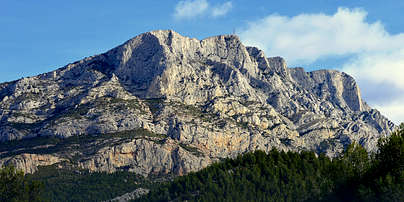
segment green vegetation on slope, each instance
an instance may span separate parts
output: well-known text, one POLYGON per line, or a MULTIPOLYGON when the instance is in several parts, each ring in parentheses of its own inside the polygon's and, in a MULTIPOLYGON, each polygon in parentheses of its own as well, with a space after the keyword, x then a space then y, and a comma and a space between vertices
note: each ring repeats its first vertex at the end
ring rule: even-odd
MULTIPOLYGON (((106 173, 92 173, 85 171, 66 169, 60 169, 55 166, 42 167, 34 175, 28 175, 24 178, 21 172, 10 171, 6 168, 1 171, 1 197, 17 197, 14 193, 20 193, 15 200, 19 201, 34 200, 41 196, 42 200, 59 201, 100 201, 110 199, 141 187, 151 189, 150 193, 135 201, 270 201, 402 201, 404 194, 404 124, 399 129, 389 137, 380 140, 378 153, 370 155, 358 144, 351 144, 341 157, 333 159, 307 151, 298 152, 285 152, 273 150, 268 153, 258 151, 241 155, 234 159, 226 159, 195 173, 191 173, 168 182, 156 182, 152 185, 149 180, 126 171, 122 171, 110 174, 106 173), (19 177, 5 178, 3 172, 7 175, 14 173, 19 177), (37 181, 42 181, 45 189, 40 189, 41 185, 37 181), (10 184, 14 186, 5 186, 10 184)), ((10 201, 10 198, 4 199, 0 201, 10 201)))
POLYGON ((179 177, 171 182, 156 184, 149 194, 137 200, 138 201, 251 201, 401 201, 404 197, 404 124, 399 129, 388 138, 380 140, 378 153, 371 157, 359 144, 352 144, 340 158, 331 159, 323 155, 316 156, 313 152, 281 152, 273 150, 267 154, 261 151, 245 154, 233 159, 227 159, 219 163, 214 164, 198 172, 179 177))
POLYGON ((42 189, 43 185, 38 181, 27 180, 22 171, 18 171, 12 166, 7 166, 0 169, 0 201, 4 202, 15 201, 24 201, 28 202, 29 201, 33 202, 37 201, 41 201, 40 196, 42 189))
POLYGON ((85 154, 92 154, 98 151, 100 148, 123 142, 141 138, 148 138, 152 141, 159 142, 163 142, 165 136, 160 134, 156 134, 141 128, 136 129, 106 134, 85 135, 73 136, 64 139, 55 137, 38 137, 30 139, 17 140, 6 142, 0 144, 0 158, 12 156, 24 153, 39 154, 51 154, 59 152, 64 152, 79 151, 85 154))
POLYGON ((138 188, 147 186, 147 181, 142 177, 126 171, 119 171, 111 174, 100 172, 95 172, 91 173, 84 170, 79 170, 59 169, 54 166, 47 166, 39 168, 39 171, 32 175, 26 175, 31 180, 41 180, 44 184, 44 189, 40 198, 51 201, 101 201, 111 199, 117 196, 119 196, 132 191, 138 188))

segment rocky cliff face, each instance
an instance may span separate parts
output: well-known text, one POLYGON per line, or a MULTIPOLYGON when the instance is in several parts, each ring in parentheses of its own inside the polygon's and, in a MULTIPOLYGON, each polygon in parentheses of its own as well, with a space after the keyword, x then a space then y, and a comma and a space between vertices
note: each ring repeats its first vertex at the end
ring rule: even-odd
POLYGON ((10 143, 2 143, 0 154, 1 161, 14 163, 28 172, 34 172, 38 165, 52 164, 63 161, 75 166, 92 170, 113 172, 122 168, 146 176, 153 174, 172 174, 179 175, 200 169, 221 158, 232 157, 245 152, 259 149, 267 151, 274 147, 285 150, 312 150, 334 156, 341 152, 345 146, 355 141, 371 151, 375 151, 378 138, 389 134, 395 126, 375 109, 371 109, 361 98, 359 89, 353 78, 344 73, 332 70, 306 72, 301 68, 288 68, 284 59, 279 57, 267 58, 262 51, 254 47, 245 47, 235 35, 227 35, 212 37, 202 40, 188 38, 171 31, 154 31, 142 34, 103 54, 89 57, 51 72, 11 82, 0 84, 0 140, 4 142, 14 140, 10 143), (21 156, 28 156, 34 160, 19 164, 21 156), (18 146, 10 147, 11 143, 18 146))

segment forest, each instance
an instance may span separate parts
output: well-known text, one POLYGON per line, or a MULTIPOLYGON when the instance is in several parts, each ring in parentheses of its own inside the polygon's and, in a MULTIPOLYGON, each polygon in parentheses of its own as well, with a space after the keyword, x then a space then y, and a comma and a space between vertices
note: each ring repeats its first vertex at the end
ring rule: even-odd
POLYGON ((404 124, 389 137, 380 139, 378 152, 369 154, 363 147, 355 143, 351 144, 340 157, 331 159, 322 154, 317 155, 313 152, 304 151, 300 152, 285 152, 274 149, 268 153, 257 151, 238 156, 236 159, 228 159, 210 166, 200 171, 177 178, 170 182, 154 184, 149 194, 135 201, 402 201, 404 197, 404 124))
POLYGON ((378 144, 379 150, 375 153, 369 153, 358 144, 354 143, 350 145, 340 157, 332 159, 324 155, 308 151, 294 152, 285 152, 274 149, 267 153, 260 151, 251 152, 241 155, 234 159, 225 159, 199 171, 175 178, 169 181, 155 181, 127 172, 118 172, 113 174, 101 173, 92 173, 85 171, 77 171, 61 170, 51 166, 42 168, 33 175, 23 175, 21 171, 17 171, 11 167, 4 167, 0 173, 0 201, 100 201, 112 198, 140 187, 150 189, 150 193, 133 201, 401 201, 404 197, 404 124, 389 137, 380 139, 378 144))

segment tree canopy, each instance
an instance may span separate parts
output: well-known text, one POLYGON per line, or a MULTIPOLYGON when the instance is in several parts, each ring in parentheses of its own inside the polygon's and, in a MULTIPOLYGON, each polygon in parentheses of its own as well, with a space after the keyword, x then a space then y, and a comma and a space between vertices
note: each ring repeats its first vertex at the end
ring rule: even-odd
POLYGON ((317 155, 312 152, 305 151, 299 152, 285 152, 274 149, 267 154, 261 151, 257 151, 239 156, 235 159, 228 159, 210 166, 198 172, 179 177, 173 181, 159 184, 153 188, 149 194, 137 200, 138 201, 245 201, 402 201, 404 197, 404 124, 390 136, 379 140, 379 151, 375 154, 370 154, 363 147, 356 143, 351 144, 340 157, 331 159, 321 154, 317 155))
POLYGON ((37 201, 41 201, 40 196, 42 189, 42 184, 38 181, 30 181, 26 179, 23 172, 15 169, 13 166, 6 166, 0 169, 0 201, 8 202, 11 201, 13 202, 28 201, 32 202, 37 201))
POLYGON ((150 189, 149 194, 135 200, 138 201, 300 201, 402 201, 404 194, 404 123, 398 129, 388 137, 380 139, 377 153, 369 153, 357 143, 350 144, 340 157, 332 159, 322 154, 318 155, 311 151, 292 152, 279 151, 274 149, 267 153, 260 151, 251 152, 241 155, 234 159, 225 159, 197 172, 192 172, 185 176, 178 177, 171 181, 153 183, 135 174, 124 171, 110 174, 106 173, 92 173, 85 171, 74 171, 66 169, 59 169, 54 166, 40 168, 38 172, 32 175, 27 175, 11 166, 3 167, 0 171, 0 201, 41 201, 45 200, 58 201, 97 201, 106 200, 141 187, 150 189))

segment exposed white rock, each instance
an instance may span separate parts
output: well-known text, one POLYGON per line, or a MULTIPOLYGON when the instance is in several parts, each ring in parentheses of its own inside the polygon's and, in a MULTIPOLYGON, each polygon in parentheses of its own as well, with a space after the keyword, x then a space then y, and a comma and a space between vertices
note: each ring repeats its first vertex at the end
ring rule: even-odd
MULTIPOLYGON (((167 173, 179 175, 200 169, 219 159, 258 149, 268 151, 274 147, 285 150, 312 150, 332 156, 338 155, 347 145, 355 141, 361 144, 370 151, 375 151, 378 138, 390 134, 395 125, 362 100, 359 88, 352 77, 344 73, 332 70, 306 72, 301 68, 287 68, 286 61, 279 57, 267 58, 261 50, 243 45, 237 36, 225 35, 199 40, 182 36, 172 30, 144 33, 103 54, 89 57, 51 72, 7 83, 0 84, 0 140, 4 141, 39 136, 55 136, 64 138, 79 135, 114 133, 142 128, 165 137, 161 139, 134 138, 129 141, 106 144, 99 142, 93 144, 97 151, 82 156, 78 166, 94 171, 114 172, 124 167, 133 172, 143 175, 167 173)), ((42 165, 38 160, 23 158, 32 161, 21 164, 24 170, 31 172, 35 170, 35 165, 42 165)), ((42 161, 60 162, 50 158, 42 161)), ((72 148, 70 153, 78 153, 72 148)))
POLYGON ((11 157, 4 158, 0 160, 0 167, 11 164, 15 166, 17 170, 18 169, 21 170, 25 173, 31 173, 31 174, 37 171, 38 170, 38 166, 44 166, 51 165, 62 162, 68 160, 56 156, 45 154, 44 155, 38 154, 29 154, 23 153, 25 154, 22 154, 11 157))
POLYGON ((150 190, 148 189, 143 188, 139 188, 133 191, 117 197, 108 201, 109 202, 127 202, 140 197, 140 196, 148 194, 150 190))

